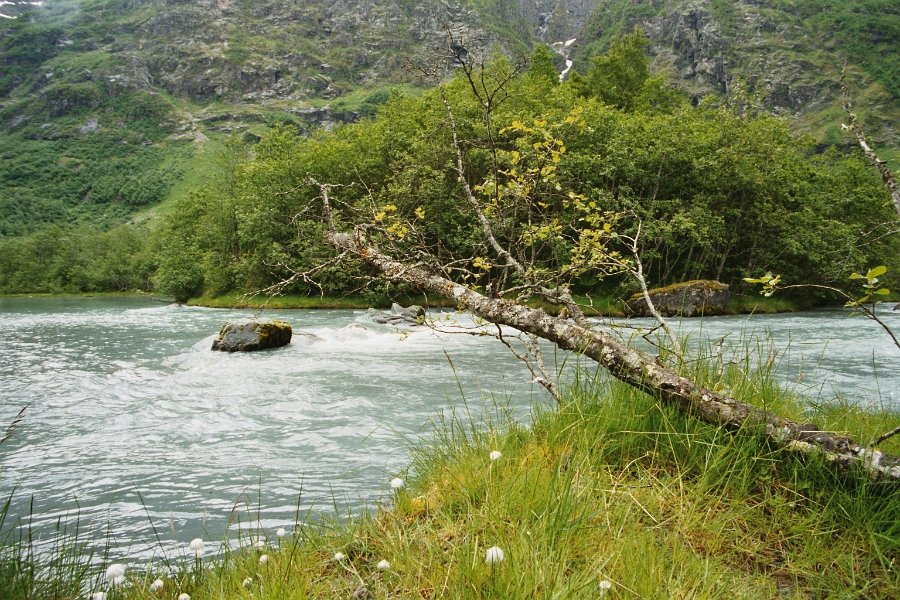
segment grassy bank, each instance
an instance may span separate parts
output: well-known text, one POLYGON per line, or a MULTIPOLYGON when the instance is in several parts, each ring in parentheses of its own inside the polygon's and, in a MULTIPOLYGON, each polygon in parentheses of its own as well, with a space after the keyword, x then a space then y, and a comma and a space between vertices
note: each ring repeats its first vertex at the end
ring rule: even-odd
MULTIPOLYGON (((359 296, 324 296, 284 295, 272 297, 233 292, 222 295, 194 297, 187 301, 187 305, 213 308, 250 309, 266 308, 275 310, 294 309, 341 309, 362 310, 372 307, 387 310, 394 301, 405 306, 416 304, 432 308, 453 307, 452 303, 445 299, 421 296, 413 294, 379 298, 359 296)), ((733 295, 726 308, 725 314, 769 314, 800 311, 815 308, 815 303, 775 296, 769 297, 754 295, 733 295)), ((623 302, 612 296, 576 296, 575 299, 582 307, 588 317, 624 317, 623 302)), ((150 297, 164 302, 172 299, 141 291, 124 292, 4 294, 0 298, 109 297, 150 297)), ((533 302, 529 305, 541 308, 552 314, 558 313, 559 308, 544 302, 533 302)))
POLYGON ((770 314, 796 312, 816 308, 816 303, 799 299, 780 296, 773 296, 767 297, 760 294, 750 294, 748 295, 732 295, 726 305, 725 314, 770 314))
MULTIPOLYGON (((413 294, 378 298, 355 296, 313 296, 285 295, 274 297, 243 294, 235 292, 214 297, 206 296, 190 299, 187 303, 191 305, 219 308, 255 308, 264 307, 272 309, 363 309, 372 308, 387 309, 394 302, 407 306, 413 304, 432 308, 453 307, 453 303, 446 299, 421 296, 413 294)), ((621 302, 609 296, 595 297, 580 296, 575 300, 584 306, 585 313, 589 316, 622 316, 621 302)), ((552 313, 558 312, 559 308, 544 302, 532 302, 532 306, 540 307, 552 313)))
MULTIPOLYGON (((266 541, 263 548, 224 549, 219 558, 193 561, 186 545, 182 557, 171 557, 174 572, 128 570, 126 586, 112 588, 103 575, 85 567, 87 558, 67 549, 37 571, 24 542, 3 547, 0 582, 6 598, 73 598, 88 590, 109 592, 107 600, 190 596, 192 600, 231 598, 588 598, 759 598, 787 597, 896 598, 900 593, 900 498, 897 488, 835 473, 828 466, 773 447, 752 431, 728 432, 680 414, 621 384, 600 382, 584 371, 560 407, 536 409, 529 427, 499 415, 488 422, 452 414, 439 422, 433 439, 416 448, 402 487, 384 486, 389 501, 366 514, 344 520, 330 514, 300 522, 282 538, 273 531, 247 531, 247 542, 258 536, 266 541), (485 563, 491 547, 501 548, 503 560, 485 563), (164 589, 150 590, 157 577, 164 589)), ((749 361, 731 363, 720 379, 715 366, 701 361, 685 367, 692 375, 789 416, 805 415, 826 430, 846 431, 865 443, 897 425, 897 412, 863 412, 845 405, 811 406, 776 386, 767 372, 749 376, 749 361)), ((880 447, 885 452, 900 453, 900 439, 895 437, 880 447)), ((106 556, 101 569, 112 563, 127 563, 127 557, 106 556)))
MULTIPOLYGON (((442 298, 429 298, 413 295, 376 299, 358 296, 343 296, 339 297, 287 295, 272 297, 234 293, 217 296, 205 296, 189 299, 188 305, 222 308, 316 309, 365 309, 371 307, 385 309, 395 302, 405 305, 416 304, 429 307, 452 307, 452 303, 442 298)), ((727 306, 725 314, 767 314, 807 310, 814 307, 813 303, 782 297, 766 297, 756 294, 732 296, 727 306)), ((575 300, 582 306, 586 315, 590 317, 624 317, 623 302, 611 296, 576 296, 575 300)), ((555 315, 560 309, 545 302, 532 302, 532 306, 539 307, 555 315)))

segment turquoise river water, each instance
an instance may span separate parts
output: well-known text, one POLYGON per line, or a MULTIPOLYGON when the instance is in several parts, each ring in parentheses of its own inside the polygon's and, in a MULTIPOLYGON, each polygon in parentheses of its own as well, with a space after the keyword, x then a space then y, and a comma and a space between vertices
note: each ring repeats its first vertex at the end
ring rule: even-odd
MULTIPOLYGON (((50 539, 56 522, 78 522, 81 538, 108 548, 112 559, 143 560, 186 553, 186 543, 197 536, 216 541, 256 527, 269 538, 277 527, 291 527, 297 511, 354 510, 390 499, 389 479, 405 473, 411 445, 428 437, 435 417, 454 409, 468 411, 478 420, 504 406, 514 418, 527 419, 531 407, 549 400, 508 350, 492 338, 418 328, 403 332, 370 322, 363 311, 265 311, 264 316, 286 319, 294 326, 295 338, 285 349, 237 355, 210 351, 212 339, 224 321, 253 312, 175 306, 146 299, 0 298, 0 437, 22 407, 28 405, 21 424, 0 448, 0 495, 12 495, 11 516, 26 519, 39 537, 50 539)), ((840 309, 783 315, 685 320, 678 326, 696 344, 725 337, 726 348, 779 348, 779 377, 826 401, 840 395, 866 405, 900 406, 900 355, 876 325, 840 309)), ((452 315, 445 330, 473 324, 465 315, 452 315)), ((884 306, 883 318, 900 330, 900 314, 884 306)), ((548 348, 549 362, 565 359, 548 348)))

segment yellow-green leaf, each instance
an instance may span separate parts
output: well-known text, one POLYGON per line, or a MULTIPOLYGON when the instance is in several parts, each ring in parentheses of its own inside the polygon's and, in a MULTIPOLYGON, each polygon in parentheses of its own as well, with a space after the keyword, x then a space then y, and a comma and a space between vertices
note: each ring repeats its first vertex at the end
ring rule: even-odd
POLYGON ((887 267, 883 265, 874 267, 869 270, 867 274, 867 278, 871 280, 872 279, 879 277, 887 272, 887 267))

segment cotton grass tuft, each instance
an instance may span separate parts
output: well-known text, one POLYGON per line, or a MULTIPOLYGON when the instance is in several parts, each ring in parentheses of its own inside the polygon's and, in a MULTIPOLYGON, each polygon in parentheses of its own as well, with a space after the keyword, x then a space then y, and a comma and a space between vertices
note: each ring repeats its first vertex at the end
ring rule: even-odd
POLYGON ((122 585, 125 581, 125 576, 126 568, 124 564, 118 563, 114 563, 108 567, 105 574, 106 578, 112 586, 117 586, 122 585))
POLYGON ((505 558, 505 554, 503 550, 497 546, 493 546, 487 550, 485 558, 485 562, 488 564, 494 564, 502 562, 505 558))

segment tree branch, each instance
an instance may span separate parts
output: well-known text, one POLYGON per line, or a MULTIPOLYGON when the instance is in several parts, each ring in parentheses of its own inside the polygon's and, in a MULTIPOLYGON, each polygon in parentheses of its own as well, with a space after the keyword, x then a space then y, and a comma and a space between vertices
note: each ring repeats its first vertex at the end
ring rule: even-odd
POLYGON ((505 300, 488 298, 462 285, 428 271, 399 262, 367 245, 357 229, 353 234, 331 230, 326 233, 326 241, 340 250, 347 251, 361 259, 388 279, 408 283, 423 291, 438 294, 454 301, 457 305, 490 322, 509 326, 555 343, 559 348, 580 353, 596 361, 618 379, 706 422, 735 429, 756 428, 774 443, 793 451, 819 455, 846 471, 861 467, 873 478, 900 482, 900 459, 859 445, 849 438, 822 431, 811 425, 798 423, 706 388, 661 365, 651 356, 621 343, 609 334, 583 326, 566 319, 549 315, 543 311, 505 300))
POLYGON ((497 240, 490 221, 485 214, 465 176, 464 164, 461 147, 459 143, 456 123, 452 108, 442 86, 440 92, 441 98, 448 114, 454 148, 456 153, 456 168, 458 179, 464 190, 466 198, 481 226, 485 238, 492 249, 498 256, 522 278, 523 282, 527 284, 547 300, 565 306, 570 316, 577 322, 584 324, 586 320, 584 313, 574 300, 570 291, 562 286, 557 286, 551 289, 537 284, 534 280, 533 274, 528 270, 497 240))
POLYGON ((856 115, 852 110, 852 102, 849 89, 845 82, 846 70, 846 64, 842 70, 840 82, 843 95, 845 100, 844 108, 848 115, 850 124, 841 126, 854 134, 860 147, 869 161, 876 166, 891 194, 893 203, 900 218, 900 186, 885 162, 879 158, 867 142, 864 134, 857 122, 856 115))

